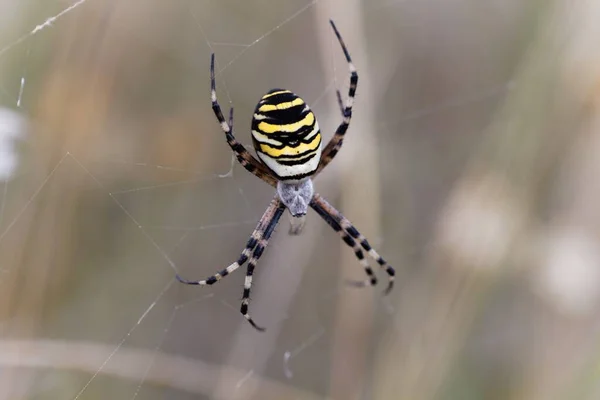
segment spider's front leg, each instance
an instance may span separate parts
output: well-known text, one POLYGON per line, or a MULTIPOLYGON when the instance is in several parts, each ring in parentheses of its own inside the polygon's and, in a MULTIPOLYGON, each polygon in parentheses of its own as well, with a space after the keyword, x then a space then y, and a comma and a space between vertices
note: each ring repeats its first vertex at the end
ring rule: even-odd
POLYGON ((229 118, 229 124, 225 119, 218 101, 216 93, 216 82, 214 69, 215 59, 214 53, 211 56, 210 72, 211 86, 211 98, 212 108, 215 115, 220 124, 221 128, 225 134, 227 142, 234 153, 237 159, 245 169, 270 185, 275 187, 277 181, 263 164, 261 163, 250 153, 246 149, 241 143, 237 141, 233 134, 232 125, 233 127, 233 108, 230 109, 229 118))
POLYGON ((323 150, 317 171, 316 170, 315 175, 319 174, 333 159, 337 154, 342 146, 345 134, 350 124, 352 112, 358 81, 358 75, 355 67, 352 61, 348 50, 337 28, 332 20, 329 21, 341 47, 347 62, 350 74, 350 81, 348 95, 345 106, 343 106, 342 99, 339 91, 336 91, 337 100, 341 110, 343 118, 334 135, 330 141, 323 150))

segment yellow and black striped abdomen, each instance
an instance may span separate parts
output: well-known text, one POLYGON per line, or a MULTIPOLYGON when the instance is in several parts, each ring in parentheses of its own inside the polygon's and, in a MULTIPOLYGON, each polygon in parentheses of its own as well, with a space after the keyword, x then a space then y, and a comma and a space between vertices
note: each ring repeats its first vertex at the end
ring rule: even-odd
POLYGON ((256 107, 252 122, 252 136, 254 146, 261 161, 282 181, 291 180, 300 180, 313 174, 317 169, 321 154, 321 136, 318 123, 314 114, 302 99, 290 91, 281 89, 273 89, 263 96, 256 107))

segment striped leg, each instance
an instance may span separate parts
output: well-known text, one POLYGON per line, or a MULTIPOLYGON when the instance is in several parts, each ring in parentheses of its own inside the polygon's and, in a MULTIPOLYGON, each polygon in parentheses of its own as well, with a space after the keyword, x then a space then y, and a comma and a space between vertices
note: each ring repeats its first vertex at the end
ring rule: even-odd
POLYGON ((262 237, 256 246, 248 263, 240 312, 254 328, 260 331, 264 331, 265 328, 258 326, 251 317, 248 312, 249 299, 253 276, 256 265, 268 244, 269 239, 275 228, 281 216, 285 209, 285 206, 280 201, 268 223, 262 237))
POLYGON ((195 281, 186 280, 176 273, 176 279, 183 284, 206 286, 204 285, 212 285, 231 273, 237 269, 247 261, 252 251, 258 244, 265 234, 265 230, 269 225, 282 202, 275 198, 270 204, 252 233, 250 238, 247 242, 245 247, 237 261, 233 263, 224 269, 209 277, 203 280, 195 281))
POLYGON ((378 263, 381 268, 385 270, 388 275, 389 281, 388 286, 385 291, 386 294, 392 290, 394 281, 395 271, 370 245, 364 236, 353 226, 351 222, 338 211, 323 198, 319 194, 315 193, 311 202, 311 207, 328 222, 324 215, 326 215, 337 223, 344 232, 359 243, 362 248, 366 251, 368 255, 378 263))
MULTIPOLYGON (((340 34, 332 20, 329 21, 341 46, 348 64, 350 73, 350 81, 348 95, 346 102, 345 107, 342 107, 343 120, 338 127, 333 137, 324 149, 322 153, 319 165, 315 175, 325 168, 333 159, 340 149, 343 143, 344 136, 349 126, 352 115, 352 111, 358 80, 358 75, 356 69, 351 60, 350 55, 340 34)), ((341 97, 338 91, 337 96, 339 104, 342 104, 341 97)))
POLYGON ((228 123, 231 130, 233 133, 233 114, 234 110, 232 106, 230 109, 229 116, 229 121, 228 123))
POLYGON ((250 172, 272 186, 276 186, 277 181, 263 164, 258 161, 252 154, 247 151, 243 145, 236 140, 232 132, 233 118, 233 109, 230 110, 229 117, 229 124, 225 119, 217 99, 216 90, 216 85, 214 67, 214 52, 211 56, 210 74, 211 82, 211 95, 212 109, 222 128, 225 134, 227 142, 243 167, 250 172))
POLYGON ((344 109, 345 111, 345 106, 344 106, 341 94, 339 90, 340 89, 336 89, 336 96, 337 100, 342 116, 342 118, 345 114, 344 109))
POLYGON ((363 267, 369 279, 362 281, 349 281, 350 284, 358 287, 373 286, 377 284, 377 279, 372 269, 365 258, 363 252, 360 247, 353 238, 346 233, 335 219, 323 209, 321 205, 313 202, 312 207, 335 231, 339 233, 345 243, 349 246, 353 248, 355 255, 363 267))

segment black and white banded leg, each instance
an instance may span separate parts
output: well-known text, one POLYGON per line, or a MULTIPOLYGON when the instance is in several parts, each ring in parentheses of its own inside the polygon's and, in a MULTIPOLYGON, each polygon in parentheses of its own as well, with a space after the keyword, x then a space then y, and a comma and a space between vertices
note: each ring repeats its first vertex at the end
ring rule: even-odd
POLYGON ((315 193, 311 202, 311 207, 328 222, 328 220, 324 215, 328 216, 336 222, 344 232, 360 244, 360 245, 367 253, 367 254, 379 264, 380 268, 385 270, 388 275, 388 286, 385 291, 386 294, 392 290, 394 282, 395 270, 380 256, 376 250, 372 248, 364 236, 358 232, 358 231, 346 217, 345 217, 322 197, 319 194, 315 193))
POLYGON ((339 91, 335 92, 342 111, 343 120, 338 127, 333 137, 323 150, 318 168, 314 175, 316 175, 330 163, 339 151, 343 143, 344 136, 349 126, 351 120, 353 107, 358 81, 358 75, 349 53, 343 40, 333 21, 329 20, 331 25, 343 51, 348 64, 350 75, 350 81, 348 95, 345 106, 342 106, 342 99, 339 91))
POLYGON ((283 203, 279 202, 279 204, 275 210, 273 215, 265 229, 261 239, 258 242, 253 252, 247 267, 242 300, 240 312, 254 328, 260 331, 265 331, 265 328, 257 325, 248 313, 248 308, 251 288, 254 270, 258 261, 259 260, 268 244, 270 237, 274 230, 281 216, 285 209, 283 203))
POLYGON ((212 285, 231 273, 237 269, 248 260, 252 252, 257 246, 260 240, 262 239, 269 224, 273 219, 278 209, 281 205, 281 202, 276 197, 270 204, 258 223, 250 238, 247 242, 237 261, 233 263, 224 269, 209 277, 203 280, 186 280, 176 273, 176 277, 179 282, 186 284, 203 286, 208 285, 212 285))
POLYGON ((237 159, 245 169, 270 185, 276 187, 277 181, 263 164, 258 161, 252 154, 248 152, 244 146, 236 140, 232 132, 233 118, 233 109, 230 110, 229 117, 229 124, 225 119, 217 99, 216 90, 216 84, 214 68, 215 57, 213 52, 211 56, 210 72, 211 86, 211 101, 213 111, 225 134, 227 142, 232 150, 235 154, 237 159))
POLYGON ((377 279, 371 267, 366 259, 365 259, 363 251, 353 238, 346 233, 335 219, 323 209, 321 205, 313 202, 312 207, 335 231, 339 233, 345 243, 353 249, 355 255, 364 269, 368 277, 368 280, 358 281, 351 280, 347 282, 353 286, 360 287, 373 286, 377 284, 377 279))

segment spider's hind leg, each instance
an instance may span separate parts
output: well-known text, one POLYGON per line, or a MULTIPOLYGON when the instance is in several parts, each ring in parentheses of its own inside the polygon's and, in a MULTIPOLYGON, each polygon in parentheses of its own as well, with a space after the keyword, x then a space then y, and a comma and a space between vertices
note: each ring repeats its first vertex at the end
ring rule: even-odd
POLYGON ((380 267, 388 274, 388 285, 384 293, 387 294, 392 290, 395 276, 395 271, 370 245, 364 236, 352 225, 350 221, 318 194, 315 193, 311 202, 311 207, 335 230, 341 235, 343 240, 346 244, 354 249, 356 256, 364 267, 366 272, 370 280, 363 283, 355 283, 355 286, 365 286, 374 285, 377 281, 374 276, 371 268, 365 260, 362 250, 366 251, 367 255, 378 263, 380 267))
POLYGON ((233 272, 249 260, 244 286, 241 309, 240 310, 242 314, 253 327, 260 331, 265 330, 254 322, 248 313, 248 307, 250 299, 250 292, 254 270, 258 261, 266 248, 269 239, 283 212, 286 208, 277 196, 271 202, 261 218, 237 261, 230 265, 226 268, 207 278, 202 280, 187 280, 176 273, 176 278, 179 282, 190 285, 197 285, 201 286, 212 285, 219 281, 233 272))
POLYGON ((255 268, 259 260, 268 244, 270 237, 274 230, 285 208, 285 207, 279 200, 275 200, 272 204, 276 206, 266 227, 262 237, 258 242, 253 252, 248 264, 247 269, 240 311, 246 320, 256 329, 263 332, 266 329, 256 324, 249 314, 248 309, 250 298, 251 287, 255 268))
POLYGON ((367 280, 347 280, 346 283, 354 287, 364 287, 376 285, 378 281, 373 270, 366 259, 363 252, 360 247, 352 237, 347 233, 344 230, 338 222, 333 218, 318 204, 312 204, 313 208, 341 237, 344 242, 345 243, 354 250, 355 255, 364 269, 367 276, 367 280))

